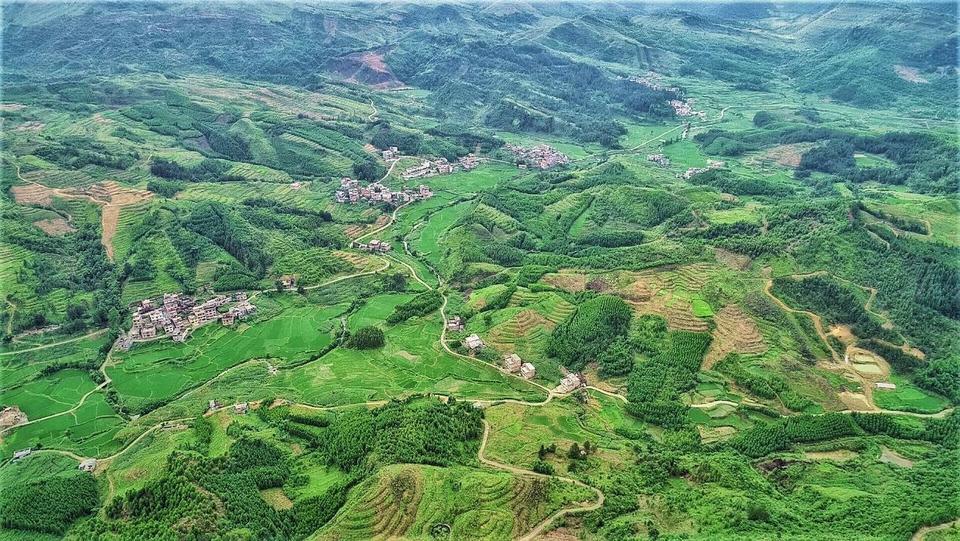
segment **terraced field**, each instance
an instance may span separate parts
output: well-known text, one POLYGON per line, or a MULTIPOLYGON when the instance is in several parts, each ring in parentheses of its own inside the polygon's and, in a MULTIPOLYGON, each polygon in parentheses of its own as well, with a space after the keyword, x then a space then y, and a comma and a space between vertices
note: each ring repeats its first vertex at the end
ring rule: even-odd
POLYGON ((559 482, 464 467, 443 468, 415 465, 397 465, 383 468, 373 477, 353 489, 347 502, 333 520, 310 539, 314 540, 351 539, 368 539, 379 540, 403 538, 417 539, 430 538, 432 532, 449 532, 450 539, 491 540, 507 540, 519 537, 552 512, 569 502, 590 499, 591 492, 559 482))

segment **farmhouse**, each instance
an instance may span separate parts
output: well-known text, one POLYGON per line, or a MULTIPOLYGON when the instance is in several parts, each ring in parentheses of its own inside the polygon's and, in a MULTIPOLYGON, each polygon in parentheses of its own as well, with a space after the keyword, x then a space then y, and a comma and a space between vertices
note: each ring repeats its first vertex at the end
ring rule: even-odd
POLYGON ((521 368, 522 362, 521 358, 515 353, 511 353, 503 356, 503 367, 507 372, 514 373, 518 372, 521 368))
POLYGON ((419 165, 413 166, 405 170, 401 177, 406 180, 428 177, 443 174, 448 174, 453 172, 454 168, 453 164, 449 163, 447 159, 441 157, 434 161, 426 160, 422 161, 419 165))
POLYGON ((664 154, 651 154, 647 156, 647 160, 656 164, 662 167, 668 167, 671 162, 664 154))
POLYGON ((373 252, 378 252, 383 253, 388 252, 392 249, 392 245, 388 242, 377 239, 373 239, 368 243, 353 242, 353 247, 364 251, 373 252))
POLYGON ((208 406, 208 410, 211 411, 215 411, 221 408, 222 404, 217 400, 213 399, 209 401, 208 406))
POLYGON ((249 409, 249 405, 246 401, 242 403, 238 403, 234 405, 234 412, 237 414, 246 414, 249 409))
POLYGON ((470 334, 463 342, 464 347, 473 353, 481 350, 484 346, 483 342, 478 335, 474 334, 470 334))
POLYGON ((280 276, 278 280, 283 287, 287 288, 296 286, 297 280, 297 275, 290 274, 292 275, 284 275, 280 276))
POLYGON ((94 458, 89 458, 84 460, 79 464, 78 469, 82 471, 89 472, 93 472, 97 465, 97 460, 94 458))
POLYGON ((464 329, 464 325, 460 316, 454 316, 447 321, 447 330, 452 331, 461 331, 464 329))
POLYGON ((885 390, 894 390, 897 388, 896 384, 891 383, 887 382, 878 382, 875 384, 875 388, 885 390))
POLYGON ((399 157, 399 152, 397 146, 392 146, 387 149, 382 150, 382 156, 384 160, 389 160, 394 159, 399 157))
POLYGON ((32 453, 32 449, 30 448, 26 448, 28 449, 24 449, 16 451, 15 451, 13 456, 13 460, 17 460, 25 457, 30 455, 32 453))
POLYGON ((576 373, 570 372, 565 375, 558 386, 556 387, 555 392, 564 394, 569 393, 585 385, 585 381, 581 375, 576 373))
POLYGON ((535 377, 536 373, 535 366, 530 363, 523 363, 520 367, 520 375, 525 379, 531 379, 535 377))

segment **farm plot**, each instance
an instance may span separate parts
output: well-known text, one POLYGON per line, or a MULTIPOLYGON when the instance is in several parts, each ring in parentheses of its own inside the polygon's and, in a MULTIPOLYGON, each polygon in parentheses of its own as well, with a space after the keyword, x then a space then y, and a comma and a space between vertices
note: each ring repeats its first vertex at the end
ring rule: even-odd
MULTIPOLYGON (((441 349, 438 339, 441 325, 437 317, 418 318, 390 327, 384 327, 386 346, 377 350, 357 350, 338 348, 320 359, 277 376, 276 385, 289 389, 296 389, 306 403, 336 405, 386 399, 409 394, 428 392, 449 394, 466 399, 526 398, 536 401, 543 396, 539 390, 515 378, 510 378, 492 367, 453 357, 441 349)), ((361 323, 370 323, 392 303, 399 303, 403 296, 390 296, 389 300, 372 300, 366 309, 351 319, 351 327, 361 323)))
POLYGON ((126 421, 116 413, 100 391, 89 396, 83 405, 69 415, 62 415, 32 424, 20 427, 4 437, 0 447, 3 456, 9 456, 15 450, 41 445, 47 448, 54 448, 71 451, 82 456, 104 456, 116 451, 122 444, 114 437, 126 421))
POLYGON ((432 466, 397 465, 386 467, 351 491, 348 501, 330 523, 319 531, 312 539, 364 539, 429 538, 437 525, 454 539, 505 540, 519 537, 552 512, 571 502, 591 499, 592 492, 559 481, 536 479, 464 467, 441 468, 432 466))
POLYGON ((708 370, 718 361, 730 353, 759 354, 765 352, 767 348, 759 329, 754 321, 736 305, 728 305, 721 309, 714 318, 716 325, 713 342, 704 360, 703 369, 708 370))
POLYGON ((304 360, 330 344, 333 338, 332 331, 340 326, 336 319, 347 308, 343 304, 328 307, 298 306, 288 308, 270 319, 254 321, 235 328, 225 328, 212 324, 197 330, 185 343, 177 344, 166 339, 136 346, 130 351, 116 356, 114 364, 107 369, 113 384, 125 404, 134 409, 172 398, 186 390, 209 380, 224 370, 250 359, 269 358, 282 365, 304 360))
POLYGON ((43 417, 71 409, 80 400, 82 396, 97 387, 85 370, 67 369, 21 384, 13 388, 7 388, 0 392, 0 402, 6 405, 17 405, 31 419, 43 417))
POLYGON ((463 202, 455 205, 446 207, 432 214, 424 225, 419 231, 419 235, 411 244, 411 248, 426 258, 429 263, 435 267, 439 266, 441 261, 441 251, 440 240, 442 236, 461 216, 465 214, 472 203, 468 202, 463 202))
POLYGON ((492 187, 503 181, 516 176, 517 172, 516 168, 510 165, 501 163, 486 163, 470 171, 464 171, 422 179, 423 183, 435 191, 445 191, 457 194, 473 194, 492 187))
MULTIPOLYGON (((602 452, 616 455, 627 448, 626 440, 614 432, 619 428, 628 428, 634 430, 643 430, 643 424, 626 414, 620 401, 599 393, 591 393, 589 403, 583 407, 570 397, 553 401, 546 405, 533 407, 515 404, 501 404, 487 409, 486 417, 491 427, 486 453, 493 460, 528 468, 537 463, 539 446, 557 444, 557 455, 563 456, 573 442, 580 444, 588 440, 599 446, 602 452)), ((556 466, 563 466, 566 461, 556 460, 556 466)))

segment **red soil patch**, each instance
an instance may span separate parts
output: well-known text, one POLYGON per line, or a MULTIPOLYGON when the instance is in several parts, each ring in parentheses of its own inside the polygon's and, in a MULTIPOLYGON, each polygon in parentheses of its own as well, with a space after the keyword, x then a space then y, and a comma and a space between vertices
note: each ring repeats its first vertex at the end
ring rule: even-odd
POLYGON ((54 218, 52 219, 47 219, 36 221, 33 224, 50 236, 62 236, 75 230, 64 218, 54 218))
POLYGON ((765 352, 767 347, 755 322, 736 305, 728 305, 715 314, 716 329, 712 343, 703 363, 703 369, 710 369, 718 361, 730 353, 757 354, 765 352))

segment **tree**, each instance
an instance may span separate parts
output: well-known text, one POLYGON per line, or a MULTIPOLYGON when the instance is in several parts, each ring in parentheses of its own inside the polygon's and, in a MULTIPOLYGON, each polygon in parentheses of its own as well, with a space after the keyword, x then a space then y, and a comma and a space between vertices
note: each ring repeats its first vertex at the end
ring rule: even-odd
POLYGON ((583 457, 583 453, 578 444, 575 441, 571 446, 568 452, 568 458, 577 460, 583 457))
POLYGON ((385 342, 384 333, 380 328, 372 326, 368 326, 358 329, 348 340, 345 347, 356 349, 374 349, 382 347, 385 342))

